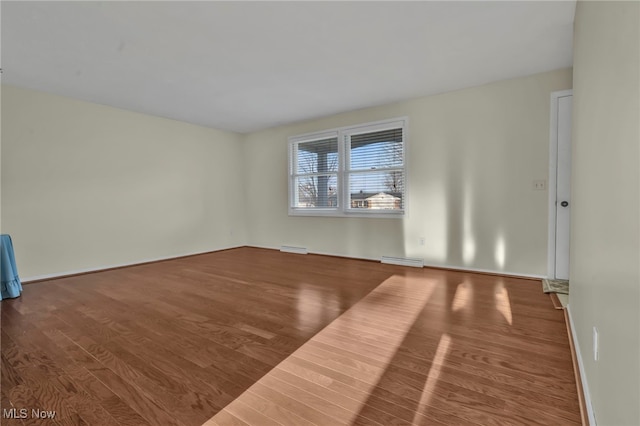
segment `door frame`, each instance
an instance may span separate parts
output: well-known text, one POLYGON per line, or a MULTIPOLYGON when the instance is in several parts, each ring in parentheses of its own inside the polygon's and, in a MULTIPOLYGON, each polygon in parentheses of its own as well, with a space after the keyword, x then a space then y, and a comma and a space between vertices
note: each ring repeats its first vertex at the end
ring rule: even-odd
POLYGON ((557 192, 557 174, 558 152, 558 101, 560 97, 573 96, 573 89, 558 91, 551 93, 550 124, 549 163, 548 194, 548 207, 549 211, 548 234, 548 278, 555 279, 556 259, 556 220, 557 208, 556 204, 557 192))

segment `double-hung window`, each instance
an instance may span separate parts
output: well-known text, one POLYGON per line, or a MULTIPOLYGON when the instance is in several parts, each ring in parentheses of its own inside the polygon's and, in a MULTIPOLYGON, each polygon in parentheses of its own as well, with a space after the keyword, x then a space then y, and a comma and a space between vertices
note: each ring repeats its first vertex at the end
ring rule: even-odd
POLYGON ((406 169, 405 164, 407 119, 403 118, 340 128, 333 130, 297 136, 289 138, 289 214, 294 215, 327 216, 379 216, 390 217, 404 215, 406 200, 406 169))

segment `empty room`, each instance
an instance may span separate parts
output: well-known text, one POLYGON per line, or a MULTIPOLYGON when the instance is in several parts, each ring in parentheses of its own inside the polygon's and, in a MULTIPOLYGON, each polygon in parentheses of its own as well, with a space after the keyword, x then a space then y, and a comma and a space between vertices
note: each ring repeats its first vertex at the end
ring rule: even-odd
POLYGON ((640 425, 640 2, 592 1, 257 2, 173 1, 1 1, 0 207, 2 300, 0 304, 0 423, 4 425, 317 425, 640 425))

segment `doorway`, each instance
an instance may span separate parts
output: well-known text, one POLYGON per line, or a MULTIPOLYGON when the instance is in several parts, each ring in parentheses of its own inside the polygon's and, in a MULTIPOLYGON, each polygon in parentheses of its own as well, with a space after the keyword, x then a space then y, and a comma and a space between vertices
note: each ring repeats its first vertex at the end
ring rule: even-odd
POLYGON ((551 100, 549 190, 549 233, 548 278, 565 280, 569 279, 570 220, 571 204, 571 138, 572 116, 572 90, 551 93, 551 100))

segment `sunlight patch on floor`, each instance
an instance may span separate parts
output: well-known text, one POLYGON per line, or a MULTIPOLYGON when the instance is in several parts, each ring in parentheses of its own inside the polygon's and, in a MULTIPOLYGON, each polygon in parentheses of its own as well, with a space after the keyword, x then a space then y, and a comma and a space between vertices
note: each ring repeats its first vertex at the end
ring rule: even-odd
POLYGON ((460 310, 464 308, 468 305, 471 300, 473 296, 473 291, 471 285, 466 282, 458 284, 452 303, 452 311, 455 312, 460 310))
POLYGON ((431 367, 429 371, 413 421, 414 424, 419 424, 421 415, 423 416, 427 414, 429 403, 434 391, 440 375, 441 368, 448 353, 451 340, 450 336, 446 334, 443 334, 439 342, 431 367))
POLYGON ((508 290, 504 287, 504 283, 500 280, 496 285, 495 292, 495 302, 496 308, 503 316, 510 326, 513 324, 513 319, 511 307, 508 290))
MULTIPOLYGON (((357 418, 412 327, 440 283, 438 279, 429 279, 409 273, 402 275, 393 275, 321 331, 205 424, 210 425, 222 424, 230 413, 246 421, 256 414, 248 401, 259 397, 276 407, 282 400, 282 393, 288 398, 298 399, 308 405, 320 409, 328 403, 343 414, 334 424, 350 424, 357 418), (357 380, 351 393, 337 397, 331 387, 334 380, 327 371, 331 371, 351 377, 357 380)), ((424 405, 421 409, 425 411, 428 398, 438 380, 440 366, 447 353, 450 341, 449 336, 443 335, 433 365, 425 382, 424 405)), ((307 307, 317 303, 318 295, 310 289, 307 307)), ((277 408, 295 414, 295 404, 277 408)))

